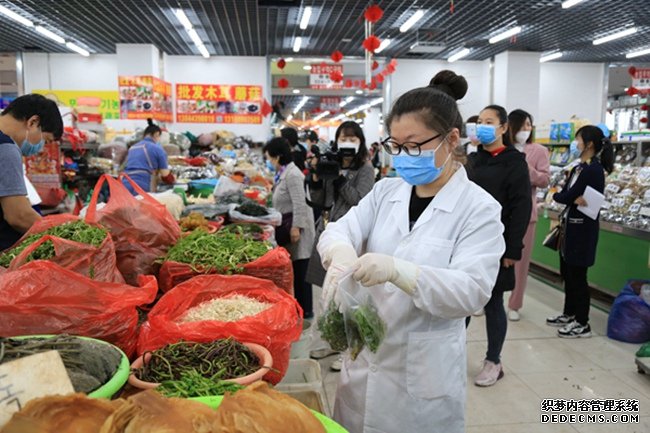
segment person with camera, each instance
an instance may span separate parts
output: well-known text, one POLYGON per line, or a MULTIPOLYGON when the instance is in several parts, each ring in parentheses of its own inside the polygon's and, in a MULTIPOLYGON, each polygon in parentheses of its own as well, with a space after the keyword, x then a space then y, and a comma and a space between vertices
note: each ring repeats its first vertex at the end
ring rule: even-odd
MULTIPOLYGON (((321 266, 322 261, 316 248, 319 236, 330 222, 334 222, 342 217, 365 196, 371 191, 374 185, 375 176, 373 167, 368 159, 368 151, 362 129, 356 122, 348 121, 340 125, 335 134, 335 141, 332 151, 324 154, 318 153, 311 161, 311 173, 307 182, 311 205, 322 209, 321 215, 316 222, 316 238, 307 272, 307 282, 322 287, 325 278, 326 270, 321 266)), ((311 351, 310 355, 315 358, 322 358, 335 353, 327 349, 311 351)), ((337 371, 341 369, 341 360, 336 360, 331 367, 337 371)))

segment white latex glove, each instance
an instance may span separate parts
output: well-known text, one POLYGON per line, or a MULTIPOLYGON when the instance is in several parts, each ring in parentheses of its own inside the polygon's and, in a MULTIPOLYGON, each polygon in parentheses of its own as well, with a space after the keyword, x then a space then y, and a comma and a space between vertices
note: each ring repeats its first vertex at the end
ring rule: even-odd
POLYGON ((324 301, 325 308, 327 308, 333 299, 335 303, 340 304, 337 295, 340 276, 347 270, 351 268, 358 259, 356 252, 352 246, 348 244, 341 243, 335 244, 322 256, 323 265, 327 270, 323 286, 323 292, 322 296, 324 301))
POLYGON ((354 271, 353 278, 364 286, 368 287, 383 284, 390 282, 408 294, 414 295, 420 270, 418 266, 410 262, 382 254, 372 253, 368 253, 359 258, 354 265, 355 273, 354 271))

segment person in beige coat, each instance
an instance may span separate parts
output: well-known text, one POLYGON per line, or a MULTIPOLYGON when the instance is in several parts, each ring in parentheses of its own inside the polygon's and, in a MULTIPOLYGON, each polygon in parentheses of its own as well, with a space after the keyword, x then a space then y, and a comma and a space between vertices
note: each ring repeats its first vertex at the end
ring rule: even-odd
POLYGON ((312 209, 307 204, 304 187, 304 175, 292 160, 292 152, 289 142, 283 138, 274 138, 267 143, 264 148, 265 157, 275 169, 275 181, 272 200, 273 208, 283 214, 283 218, 292 218, 292 224, 290 230, 290 243, 284 246, 290 253, 293 265, 294 279, 294 293, 297 300, 303 309, 305 318, 313 317, 312 294, 312 286, 306 282, 306 275, 315 235, 315 226, 312 209))

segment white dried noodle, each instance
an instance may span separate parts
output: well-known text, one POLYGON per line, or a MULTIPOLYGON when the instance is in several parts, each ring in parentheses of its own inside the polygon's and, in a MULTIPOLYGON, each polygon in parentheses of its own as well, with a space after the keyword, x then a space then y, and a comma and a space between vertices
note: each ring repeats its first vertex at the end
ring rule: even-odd
POLYGON ((241 295, 237 295, 227 298, 220 298, 204 302, 188 310, 184 316, 180 319, 181 323, 195 322, 209 320, 213 320, 227 322, 232 322, 240 320, 243 318, 255 315, 271 307, 272 304, 263 302, 241 295))

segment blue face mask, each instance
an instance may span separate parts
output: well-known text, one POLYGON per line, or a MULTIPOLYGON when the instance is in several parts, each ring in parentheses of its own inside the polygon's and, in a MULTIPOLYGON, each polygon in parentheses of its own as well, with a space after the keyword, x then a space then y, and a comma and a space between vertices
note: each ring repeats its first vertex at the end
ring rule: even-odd
POLYGON ((575 158, 579 158, 580 157, 582 152, 579 150, 577 141, 575 140, 570 143, 570 153, 571 157, 575 158))
POLYGON ((484 145, 489 145, 493 143, 497 140, 496 131, 496 127, 493 125, 480 124, 476 126, 476 134, 479 141, 484 145))
POLYGON ((451 152, 441 167, 435 167, 435 157, 436 151, 440 148, 440 144, 435 150, 424 151, 418 156, 412 156, 402 153, 393 157, 393 165, 398 174, 409 184, 415 186, 428 184, 433 182, 440 176, 445 165, 451 156, 451 152))
POLYGON ((28 130, 26 137, 21 146, 21 151, 23 156, 27 157, 38 154, 43 148, 45 143, 45 139, 43 137, 41 132, 41 138, 39 142, 35 144, 30 143, 28 138, 29 134, 28 130))
POLYGON ((275 172, 276 170, 275 166, 272 164, 270 160, 266 160, 266 165, 267 169, 271 172, 275 172))

